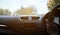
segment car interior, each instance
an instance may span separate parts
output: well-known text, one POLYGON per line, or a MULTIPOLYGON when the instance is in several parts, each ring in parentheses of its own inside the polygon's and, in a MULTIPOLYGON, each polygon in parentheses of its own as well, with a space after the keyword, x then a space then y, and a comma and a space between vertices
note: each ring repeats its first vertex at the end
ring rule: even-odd
POLYGON ((23 17, 15 16, 7 16, 9 17, 5 16, 0 16, 0 35, 58 35, 60 30, 60 8, 59 10, 60 6, 60 5, 58 5, 55 7, 42 18, 42 20, 38 20, 41 18, 38 16, 31 16, 29 19, 29 16, 21 16, 23 17), (30 21, 30 19, 31 19, 31 20, 30 21), (58 21, 55 21, 56 20, 58 21))

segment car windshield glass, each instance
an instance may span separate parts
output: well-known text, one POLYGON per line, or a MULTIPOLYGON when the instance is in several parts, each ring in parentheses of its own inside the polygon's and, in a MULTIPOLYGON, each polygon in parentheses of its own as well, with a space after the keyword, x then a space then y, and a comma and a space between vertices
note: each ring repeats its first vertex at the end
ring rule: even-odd
POLYGON ((0 15, 2 15, 6 16, 4 15, 13 16, 26 15, 41 15, 42 14, 43 15, 49 12, 48 6, 49 8, 49 1, 51 0, 0 0, 0 15))

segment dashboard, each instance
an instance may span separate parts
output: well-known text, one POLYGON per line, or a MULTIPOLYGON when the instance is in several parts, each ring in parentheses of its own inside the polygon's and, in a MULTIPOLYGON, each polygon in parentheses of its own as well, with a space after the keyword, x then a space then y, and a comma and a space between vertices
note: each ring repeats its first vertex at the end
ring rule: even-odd
POLYGON ((36 34, 43 35, 50 35, 48 34, 54 35, 52 34, 56 35, 60 32, 58 32, 60 28, 60 9, 58 9, 60 6, 60 5, 57 5, 56 7, 52 9, 52 11, 47 13, 47 14, 42 17, 37 15, 38 16, 33 15, 35 16, 0 16, 0 34, 5 35, 38 35, 36 34))

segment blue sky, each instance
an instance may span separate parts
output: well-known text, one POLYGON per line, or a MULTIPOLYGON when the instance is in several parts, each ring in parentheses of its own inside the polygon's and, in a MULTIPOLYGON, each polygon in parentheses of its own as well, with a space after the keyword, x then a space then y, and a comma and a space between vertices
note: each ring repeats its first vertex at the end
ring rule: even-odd
POLYGON ((7 9, 8 9, 12 12, 14 12, 16 10, 21 8, 21 6, 26 7, 31 6, 35 6, 35 7, 37 10, 37 14, 44 14, 48 12, 47 3, 48 0, 0 0, 0 8, 7 9))

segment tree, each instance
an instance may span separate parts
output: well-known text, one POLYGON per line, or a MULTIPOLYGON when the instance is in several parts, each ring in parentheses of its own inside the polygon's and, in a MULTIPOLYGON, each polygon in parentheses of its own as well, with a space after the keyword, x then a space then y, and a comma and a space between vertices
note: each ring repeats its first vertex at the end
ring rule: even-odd
POLYGON ((3 10, 5 9, 0 9, 0 15, 11 15, 11 12, 7 9, 3 10))
POLYGON ((16 10, 14 14, 14 15, 18 15, 16 16, 21 15, 31 15, 36 14, 36 9, 32 7, 26 7, 28 8, 21 7, 21 9, 16 10))
POLYGON ((7 9, 5 10, 4 11, 4 15, 11 15, 11 12, 7 9))
POLYGON ((49 0, 48 4, 47 2, 48 8, 50 10, 52 10, 56 5, 60 4, 60 0, 49 0))
POLYGON ((48 10, 52 10, 55 5, 55 1, 53 0, 49 0, 47 4, 48 6, 48 10))

